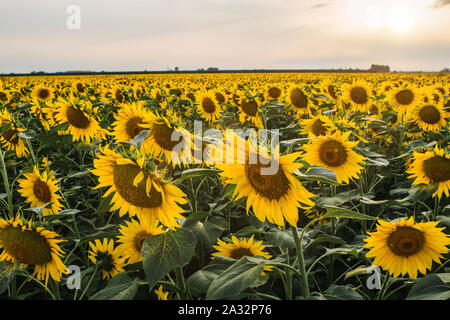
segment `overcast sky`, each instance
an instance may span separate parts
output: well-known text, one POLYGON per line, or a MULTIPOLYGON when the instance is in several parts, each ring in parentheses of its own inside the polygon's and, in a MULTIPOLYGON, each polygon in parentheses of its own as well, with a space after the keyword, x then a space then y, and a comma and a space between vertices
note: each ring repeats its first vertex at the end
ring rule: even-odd
POLYGON ((213 66, 223 69, 286 68, 367 68, 373 63, 390 65, 392 70, 439 70, 450 66, 450 0, 182 0, 0 0, 0 73, 42 71, 49 72, 71 70, 120 71, 133 70, 166 70, 178 66, 182 70, 191 70, 213 66), (67 28, 68 13, 67 9, 71 4, 80 7, 81 29, 71 30, 67 28))

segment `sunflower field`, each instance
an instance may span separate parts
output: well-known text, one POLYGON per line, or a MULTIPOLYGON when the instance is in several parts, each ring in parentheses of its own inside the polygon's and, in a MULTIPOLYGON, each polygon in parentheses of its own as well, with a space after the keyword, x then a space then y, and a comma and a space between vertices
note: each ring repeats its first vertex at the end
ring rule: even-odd
POLYGON ((130 300, 301 300, 365 300, 450 299, 449 231, 450 227, 450 155, 449 151, 450 75, 434 73, 285 73, 128 74, 110 75, 2 77, 0 85, 0 299, 97 300, 121 299, 130 300))

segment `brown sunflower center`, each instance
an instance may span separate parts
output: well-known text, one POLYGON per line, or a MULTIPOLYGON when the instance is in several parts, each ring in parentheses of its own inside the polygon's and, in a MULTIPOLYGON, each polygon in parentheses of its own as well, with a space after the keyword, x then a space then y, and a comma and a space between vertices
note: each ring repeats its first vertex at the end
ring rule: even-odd
POLYGON ((40 89, 39 88, 37 95, 40 99, 44 100, 48 99, 50 95, 50 91, 48 89, 44 88, 40 89))
POLYGON ((332 98, 336 98, 336 94, 335 89, 333 85, 328 85, 327 89, 328 91, 328 92, 332 98))
POLYGON ((338 167, 346 163, 347 157, 347 152, 344 146, 339 142, 335 140, 327 140, 320 145, 319 152, 319 156, 322 162, 329 166, 334 167, 338 167))
POLYGON ((270 98, 274 99, 278 99, 281 95, 281 90, 279 88, 275 87, 270 87, 268 90, 268 94, 270 98))
POLYGON ((216 106, 214 102, 211 98, 207 97, 203 97, 201 105, 203 109, 206 113, 214 113, 216 109, 216 106))
POLYGON ((152 236, 153 235, 144 231, 142 231, 137 234, 136 235, 134 241, 134 245, 136 250, 140 252, 142 248, 143 244, 143 241, 152 236))
POLYGON ((17 130, 10 128, 3 133, 2 136, 5 140, 14 145, 17 145, 19 141, 19 138, 17 130))
POLYGON ((270 199, 274 199, 278 200, 287 193, 290 187, 290 183, 281 167, 278 168, 278 172, 274 174, 269 174, 265 175, 261 174, 261 169, 269 167, 269 163, 268 165, 258 163, 254 164, 249 164, 247 163, 245 167, 245 171, 248 179, 250 183, 257 192, 264 197, 270 199))
POLYGON ((77 128, 84 129, 90 126, 90 121, 88 117, 84 114, 84 112, 72 106, 67 107, 66 115, 69 123, 73 126, 77 128))
POLYGON ((6 252, 15 260, 25 264, 36 265, 44 265, 52 261, 51 248, 47 238, 34 230, 23 230, 19 227, 8 226, 1 230, 0 231, 0 242, 6 252))
POLYGON ((1 91, 0 92, 0 100, 5 100, 7 97, 6 93, 5 93, 1 91))
POLYGON ((134 117, 129 119, 126 124, 126 131, 129 138, 130 136, 130 140, 132 139, 142 131, 145 129, 139 126, 143 123, 142 118, 138 117, 134 117))
POLYGON ((302 109, 307 108, 308 104, 308 100, 306 96, 302 90, 298 88, 295 88, 290 91, 290 99, 294 107, 302 109))
POLYGON ((387 243, 390 249, 395 255, 405 257, 411 256, 421 251, 424 246, 425 242, 425 237, 422 231, 419 230, 412 227, 402 226, 404 227, 397 227, 387 239, 387 243))
POLYGON ((247 248, 235 248, 237 249, 233 249, 230 253, 230 257, 238 260, 242 258, 244 256, 254 256, 252 252, 247 248))
POLYGON ((84 93, 85 91, 83 85, 81 83, 77 83, 76 86, 77 91, 80 93, 84 93))
POLYGON ((225 97, 222 93, 218 92, 216 92, 215 95, 215 99, 220 103, 224 103, 225 101, 225 97))
POLYGON ((109 272, 113 271, 115 267, 114 260, 111 254, 107 252, 100 252, 97 257, 97 263, 102 263, 102 267, 101 267, 104 271, 109 272))
POLYGON ((183 138, 179 137, 177 141, 172 141, 172 135, 175 130, 176 129, 171 128, 164 123, 157 123, 152 126, 152 134, 157 144, 163 149, 171 151, 183 138))
POLYGON ((363 87, 352 87, 350 91, 350 97, 353 102, 357 104, 364 104, 368 102, 368 95, 366 91, 363 87))
POLYGON ((256 116, 258 109, 258 104, 252 99, 248 100, 244 99, 241 102, 241 106, 244 113, 249 116, 253 117, 256 116))
POLYGON ((423 161, 423 169, 427 177, 434 182, 444 182, 450 180, 450 159, 435 155, 434 157, 427 159, 423 161))
POLYGON ((412 103, 414 99, 414 94, 411 90, 407 89, 402 89, 404 90, 401 90, 395 94, 395 98, 398 103, 402 105, 408 105, 412 103))
POLYGON ((122 103, 124 100, 124 96, 121 90, 120 89, 116 89, 118 90, 115 90, 115 94, 114 95, 116 100, 120 103, 122 103))
POLYGON ((43 181, 39 179, 34 183, 33 188, 33 192, 36 197, 37 198, 41 201, 45 203, 47 203, 51 201, 51 192, 47 184, 43 181))
POLYGON ((427 105, 427 106, 422 107, 419 112, 419 116, 422 121, 428 124, 434 124, 439 122, 441 118, 441 114, 437 108, 431 105, 427 105))
POLYGON ((319 119, 316 119, 313 123, 311 129, 314 135, 318 136, 322 136, 326 135, 326 127, 324 126, 324 122, 319 119))
POLYGON ((113 173, 114 179, 114 184, 118 192, 124 200, 133 205, 138 207, 149 208, 159 207, 162 203, 162 197, 160 192, 154 187, 152 187, 148 196, 146 190, 146 182, 148 177, 148 173, 144 173, 144 178, 141 182, 137 184, 137 187, 133 185, 133 181, 141 169, 138 165, 132 164, 117 165, 115 164, 113 173))

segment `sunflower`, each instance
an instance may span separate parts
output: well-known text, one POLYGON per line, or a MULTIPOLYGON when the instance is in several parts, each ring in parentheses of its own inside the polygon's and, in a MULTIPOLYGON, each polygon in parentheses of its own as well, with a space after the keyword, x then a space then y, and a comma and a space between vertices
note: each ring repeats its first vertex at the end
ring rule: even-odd
POLYGON ((210 122, 216 121, 220 117, 222 113, 222 109, 220 103, 216 99, 214 92, 210 91, 204 91, 197 93, 195 100, 198 104, 197 109, 200 111, 202 118, 210 122))
POLYGON ((343 99, 351 105, 358 111, 362 112, 366 112, 372 103, 372 97, 373 97, 371 85, 367 82, 363 80, 354 80, 351 84, 347 84, 343 85, 343 99))
POLYGON ((283 92, 281 86, 280 86, 276 84, 267 84, 265 88, 264 95, 265 101, 276 101, 280 99, 281 97, 283 92))
POLYGON ((0 143, 9 150, 14 150, 18 158, 25 157, 29 152, 27 148, 24 143, 24 140, 20 137, 20 133, 25 131, 25 129, 17 127, 12 120, 12 116, 5 110, 0 112, 0 126, 8 125, 9 123, 9 128, 4 131, 0 134, 0 143))
MULTIPOLYGON (((217 239, 217 245, 211 246, 218 251, 211 254, 213 259, 218 256, 230 258, 238 260, 245 256, 256 257, 262 257, 269 260, 272 256, 263 250, 267 247, 261 244, 263 241, 254 242, 254 235, 249 239, 238 238, 232 235, 232 243, 227 243, 221 240, 222 239, 217 239)), ((263 268, 264 271, 273 271, 273 266, 266 265, 263 268)), ((262 271, 261 276, 263 276, 266 274, 262 271)))
POLYGON ((11 94, 7 91, 9 90, 3 89, 0 87, 0 101, 2 104, 6 104, 11 98, 11 94))
POLYGON ((163 154, 166 162, 170 163, 174 166, 184 164, 191 163, 191 156, 190 152, 186 154, 182 151, 192 142, 192 137, 188 131, 172 124, 166 117, 152 114, 151 115, 148 122, 140 124, 140 126, 149 129, 149 134, 142 146, 142 151, 146 154, 153 156, 151 157, 161 158, 163 154), (179 147, 181 151, 175 151, 175 147, 179 147))
POLYGON ((263 126, 261 118, 260 113, 259 107, 257 102, 255 99, 246 97, 247 96, 242 96, 240 99, 240 108, 239 119, 242 124, 243 124, 247 121, 251 122, 253 124, 259 128, 262 128, 263 126))
POLYGON ((303 203, 308 206, 315 204, 309 199, 315 196, 304 188, 300 182, 291 174, 303 165, 294 162, 299 156, 298 152, 282 156, 278 158, 270 158, 263 156, 269 153, 266 151, 257 153, 255 148, 247 140, 245 150, 237 149, 237 156, 242 157, 244 161, 235 161, 235 163, 216 164, 216 167, 223 171, 219 174, 224 178, 224 183, 237 185, 233 197, 236 200, 247 196, 246 205, 246 212, 248 212, 251 206, 255 215, 259 220, 263 222, 267 219, 270 223, 274 223, 280 226, 285 226, 284 218, 291 224, 295 226, 298 220, 298 208, 301 207, 299 202, 303 203), (269 169, 271 161, 275 161, 279 164, 275 173, 270 174, 269 169), (251 158, 257 161, 250 161, 251 158), (246 150, 249 151, 247 155, 246 150))
POLYGON ((119 251, 123 257, 128 259, 127 263, 130 264, 136 263, 142 261, 141 251, 143 244, 144 240, 155 235, 160 234, 164 232, 161 225, 158 224, 160 223, 156 220, 151 223, 142 223, 136 220, 132 219, 130 221, 126 221, 126 226, 121 225, 119 231, 118 242, 121 243, 118 247, 119 251))
POLYGON ((232 236, 232 243, 227 243, 221 240, 222 239, 217 239, 217 245, 211 246, 218 251, 211 254, 213 258, 219 256, 236 259, 238 260, 245 256, 249 256, 253 257, 260 256, 270 260, 271 256, 269 253, 263 251, 265 247, 262 243, 263 241, 254 242, 254 235, 252 235, 250 239, 239 239, 235 236, 232 236))
POLYGON ((328 117, 322 115, 318 115, 309 119, 304 119, 299 122, 303 127, 300 133, 302 134, 306 134, 310 137, 324 136, 328 134, 332 130, 336 130, 336 127, 328 117))
POLYGON ((32 95, 34 99, 40 102, 45 102, 49 100, 53 97, 54 91, 52 88, 44 86, 38 85, 33 90, 32 95))
POLYGON ((97 120, 90 114, 86 112, 94 113, 91 102, 85 101, 85 107, 78 106, 73 100, 71 101, 67 101, 56 103, 58 107, 54 112, 57 112, 54 117, 60 124, 69 123, 68 131, 72 136, 74 141, 82 140, 90 143, 93 139, 100 138, 104 138, 106 131, 101 128, 97 120))
POLYGON ((139 126, 149 119, 150 115, 148 111, 144 110, 140 104, 134 103, 132 104, 123 105, 115 117, 114 127, 113 134, 118 142, 127 142, 132 140, 141 132, 146 128, 139 126))
POLYGON ((358 174, 362 168, 359 163, 363 162, 365 158, 351 149, 358 144, 358 141, 350 142, 348 138, 351 132, 349 131, 342 134, 337 131, 330 136, 321 136, 314 139, 309 144, 302 146, 305 152, 301 158, 311 165, 316 165, 331 170, 335 172, 338 183, 349 183, 349 179, 355 178, 358 179, 358 174))
POLYGON ((67 240, 57 239, 59 235, 42 227, 37 227, 33 226, 31 220, 24 224, 18 214, 16 218, 12 218, 8 221, 0 218, 0 248, 4 250, 0 255, 0 262, 5 260, 17 262, 21 264, 34 266, 33 278, 36 274, 38 280, 45 280, 45 286, 47 286, 49 275, 58 283, 61 279, 61 275, 69 273, 66 267, 60 259, 64 251, 59 247, 58 243, 67 240))
POLYGON ((125 94, 123 90, 120 87, 116 86, 112 88, 112 92, 111 96, 117 103, 121 104, 125 102, 126 100, 125 94))
POLYGON ((311 102, 306 92, 300 87, 292 83, 287 90, 286 95, 287 93, 286 99, 287 103, 294 112, 299 115, 304 114, 308 114, 310 111, 310 106, 311 102))
POLYGON ((406 172, 411 175, 410 178, 415 178, 413 185, 435 183, 439 186, 433 195, 433 197, 438 196, 439 199, 444 192, 448 198, 450 194, 450 156, 444 153, 444 149, 439 149, 436 145, 434 151, 429 151, 423 152, 414 151, 413 156, 414 160, 410 163, 406 172))
POLYGON ((438 221, 421 223, 415 223, 413 216, 408 219, 404 219, 394 222, 389 222, 378 219, 377 231, 370 233, 368 238, 364 239, 366 248, 373 248, 365 254, 368 257, 375 257, 373 264, 381 267, 386 270, 395 277, 408 274, 412 278, 417 278, 418 271, 425 275, 427 269, 430 270, 433 261, 441 264, 442 255, 449 251, 446 246, 450 244, 449 236, 442 232, 443 228, 437 228, 438 221))
POLYGON ((329 97, 334 104, 338 103, 340 97, 337 90, 337 85, 334 83, 330 81, 327 81, 322 84, 320 89, 322 93, 323 93, 328 97, 329 97))
POLYGON ((410 112, 417 106, 421 99, 421 95, 419 90, 414 86, 410 84, 407 84, 391 90, 388 95, 388 100, 393 107, 398 113, 403 114, 410 112))
POLYGON ((440 105, 430 102, 426 103, 422 103, 413 113, 413 118, 418 127, 426 131, 438 131, 447 125, 447 121, 442 107, 440 105))
POLYGON ((109 242, 107 238, 104 238, 102 243, 100 240, 96 239, 95 242, 88 242, 91 249, 88 253, 88 257, 91 261, 93 263, 99 267, 102 274, 102 279, 109 279, 121 272, 124 272, 125 260, 121 255, 117 247, 114 249, 114 240, 111 239, 109 242))
POLYGON ((176 220, 184 217, 181 214, 184 210, 177 205, 187 203, 186 196, 180 189, 173 185, 162 180, 157 174, 152 172, 145 167, 145 158, 141 157, 136 160, 127 159, 107 147, 100 150, 103 155, 98 155, 98 159, 94 159, 94 165, 95 169, 90 171, 99 177, 99 185, 95 188, 105 187, 109 187, 108 191, 102 196, 105 197, 115 191, 115 193, 111 201, 113 205, 110 211, 119 210, 119 215, 122 216, 127 212, 131 216, 137 215, 139 219, 145 223, 152 223, 155 219, 159 220, 162 224, 172 229, 179 226, 176 220))
POLYGON ((26 198, 26 202, 30 203, 32 207, 40 207, 46 205, 44 204, 52 203, 49 208, 44 208, 42 212, 43 215, 55 214, 59 212, 62 207, 61 203, 59 202, 60 196, 56 194, 59 191, 58 180, 55 179, 53 174, 46 171, 44 171, 42 175, 39 171, 38 166, 34 166, 33 171, 34 172, 24 173, 25 179, 17 179, 20 187, 18 191, 22 196, 26 198))

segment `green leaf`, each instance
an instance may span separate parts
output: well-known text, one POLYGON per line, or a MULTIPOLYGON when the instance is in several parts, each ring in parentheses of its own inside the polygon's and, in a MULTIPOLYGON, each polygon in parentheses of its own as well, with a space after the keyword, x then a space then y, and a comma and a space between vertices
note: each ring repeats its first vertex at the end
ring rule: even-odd
POLYGON ((311 167, 305 174, 302 173, 298 170, 293 173, 295 174, 301 178, 320 182, 324 182, 333 185, 339 185, 339 184, 336 179, 336 174, 331 170, 325 169, 327 168, 315 167, 311 167))
POLYGON ((110 203, 114 195, 114 192, 110 194, 107 197, 103 198, 94 214, 94 215, 101 214, 108 212, 112 206, 110 203))
POLYGON ((89 298, 89 300, 132 300, 136 294, 139 286, 139 278, 132 280, 128 277, 126 273, 123 272, 118 274, 109 281, 104 289, 101 290, 89 298))
POLYGON ((182 225, 191 231, 196 236, 197 240, 205 244, 210 245, 214 244, 219 236, 228 228, 228 222, 225 218, 218 216, 211 216, 208 220, 204 222, 196 221, 190 220, 192 221, 187 221, 182 225))
POLYGON ((7 290, 10 283, 14 277, 18 269, 19 265, 11 262, 5 261, 0 261, 0 294, 1 294, 7 290))
POLYGON ((261 273, 266 262, 260 259, 244 256, 227 269, 219 276, 211 282, 206 295, 206 300, 217 300, 231 298, 237 295, 252 285, 256 281, 257 281, 261 273))
POLYGON ((42 215, 42 212, 44 208, 50 207, 53 202, 50 202, 40 207, 36 207, 24 209, 24 210, 31 211, 35 213, 40 216, 42 215))
POLYGON ((444 273, 440 274, 431 274, 417 280, 417 281, 412 287, 406 299, 407 300, 445 300, 450 299, 450 273, 444 273))
POLYGON ((292 234, 289 229, 289 231, 284 231, 277 229, 272 229, 266 233, 266 241, 271 244, 278 247, 289 248, 295 248, 295 242, 293 238, 292 234))
POLYGON ((325 291, 323 297, 324 297, 328 300, 363 300, 363 299, 353 288, 341 285, 335 285, 333 284, 325 291))
POLYGON ((206 293, 211 282, 218 277, 218 274, 210 271, 204 270, 199 270, 193 274, 187 279, 186 284, 189 289, 190 292, 196 296, 199 296, 206 293))
POLYGON ((149 284, 149 289, 152 290, 156 283, 171 271, 177 267, 181 267, 189 262, 193 256, 197 241, 195 236, 187 229, 181 228, 174 231, 169 231, 162 234, 151 237, 145 240, 141 252, 143 259, 143 268, 145 272, 147 280, 149 284))
POLYGON ((327 208, 327 213, 322 217, 325 218, 346 218, 350 219, 367 220, 375 220, 378 218, 367 215, 352 211, 347 209, 331 206, 325 206, 326 210, 327 208))

